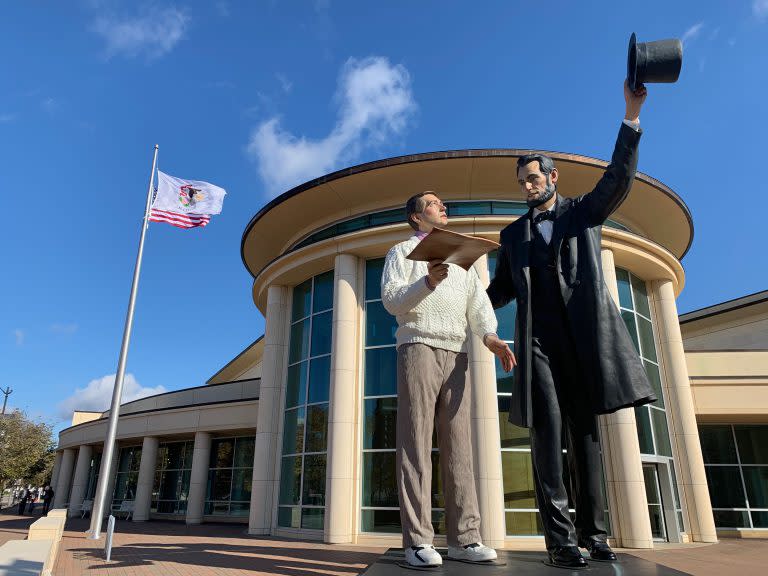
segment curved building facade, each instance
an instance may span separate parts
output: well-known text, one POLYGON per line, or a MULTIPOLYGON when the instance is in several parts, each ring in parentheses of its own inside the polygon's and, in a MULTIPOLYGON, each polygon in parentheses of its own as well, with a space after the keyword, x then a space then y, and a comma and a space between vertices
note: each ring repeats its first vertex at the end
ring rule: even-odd
MULTIPOLYGON (((411 235, 403 210, 406 198, 419 191, 434 190, 448 206, 451 230, 497 240, 501 228, 528 212, 516 181, 516 159, 529 150, 462 150, 400 157, 357 166, 316 179, 278 196, 255 215, 244 232, 241 248, 242 261, 253 277, 252 298, 266 321, 264 334, 202 386, 136 401, 121 408, 118 455, 109 481, 113 510, 132 500, 134 521, 168 517, 192 523, 219 520, 247 522, 249 532, 341 543, 399 544, 400 524, 394 471, 396 401, 394 320, 381 305, 380 281, 384 255, 391 246, 411 235)), ((651 177, 638 173, 630 195, 603 228, 603 272, 660 400, 655 404, 599 417, 607 515, 611 536, 620 546, 648 548, 656 541, 716 541, 716 531, 676 302, 685 280, 681 260, 693 240, 693 226, 688 208, 672 190, 651 177)), ((535 502, 527 431, 506 422, 512 382, 479 341, 473 339, 469 351, 473 401, 472 428, 475 473, 481 510, 483 542, 498 548, 543 541, 535 502)), ((99 456, 106 431, 106 414, 93 414, 61 433, 54 480, 58 505, 68 505, 73 516, 94 493, 99 456)), ((590 190, 602 174, 605 162, 570 154, 551 153, 560 171, 559 194, 572 197, 590 190)), ((433 475, 433 522, 438 535, 445 534, 441 484, 433 475)), ((514 304, 498 310, 501 338, 513 342, 514 304)), ((474 264, 486 283, 496 264, 494 252, 474 264)), ((436 471, 440 456, 436 447, 432 453, 436 471)))

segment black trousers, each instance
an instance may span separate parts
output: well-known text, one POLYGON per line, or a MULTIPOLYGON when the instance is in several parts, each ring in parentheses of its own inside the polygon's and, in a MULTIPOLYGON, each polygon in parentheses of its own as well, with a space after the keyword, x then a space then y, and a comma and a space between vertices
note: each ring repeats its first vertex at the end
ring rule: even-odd
POLYGON ((532 387, 533 425, 530 432, 535 488, 547 548, 577 545, 577 541, 592 540, 605 541, 607 536, 604 519, 604 499, 601 478, 601 464, 598 425, 583 384, 574 345, 563 318, 556 305, 537 319, 534 312, 534 337, 532 343, 532 387), (566 443, 571 489, 576 511, 575 525, 571 520, 568 509, 568 497, 563 479, 563 438, 566 443))

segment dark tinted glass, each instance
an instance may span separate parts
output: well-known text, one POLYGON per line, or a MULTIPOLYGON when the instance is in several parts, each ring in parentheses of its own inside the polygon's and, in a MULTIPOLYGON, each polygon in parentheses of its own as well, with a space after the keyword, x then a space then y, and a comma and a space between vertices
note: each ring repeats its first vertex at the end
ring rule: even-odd
POLYGON ((402 532, 400 521, 399 510, 368 510, 364 509, 361 514, 362 526, 362 532, 369 532, 392 533, 397 534, 402 532))
POLYGON ((301 509, 298 507, 280 507, 278 514, 278 524, 280 527, 295 528, 300 528, 301 509))
POLYGON ((543 527, 538 512, 505 512, 506 530, 507 535, 514 536, 543 535, 543 527))
POLYGON ((365 396, 372 396, 393 395, 397 393, 397 378, 396 374, 397 366, 397 355, 395 347, 391 347, 371 349, 365 351, 365 396))
POLYGON ((286 410, 284 416, 283 441, 282 454, 290 454, 301 453, 303 450, 303 443, 305 424, 306 407, 301 407, 296 409, 286 410))
POLYGON ((332 310, 328 312, 317 314, 312 317, 312 332, 311 355, 314 356, 330 354, 332 342, 331 340, 332 332, 332 310))
POLYGON ((327 431, 328 409, 328 403, 309 406, 307 408, 307 428, 305 452, 320 452, 327 450, 327 431))
POLYGON ((739 453, 742 464, 768 464, 768 425, 738 425, 734 427, 737 440, 739 453))
POLYGON ((531 456, 530 452, 512 452, 502 451, 502 460, 505 508, 536 508, 535 493, 535 488, 532 471, 531 456))
POLYGON ((318 508, 302 508, 302 515, 301 526, 303 529, 324 530, 324 509, 318 508))
POLYGON ((528 429, 516 426, 508 421, 509 407, 512 400, 510 396, 498 396, 499 419, 501 446, 503 448, 530 448, 530 439, 528 429))
POLYGON ((302 460, 301 456, 291 457, 282 457, 280 483, 280 489, 279 504, 298 504, 300 496, 301 470, 301 466, 302 460))
POLYGON ((309 392, 307 403, 328 402, 329 394, 331 355, 313 359, 310 363, 309 392))
POLYGON ((366 346, 373 346, 395 344, 395 334, 397 327, 396 319, 386 311, 381 302, 368 302, 366 305, 366 346))
POLYGON ((634 313, 628 311, 622 310, 621 315, 624 322, 633 341, 636 350, 639 354, 639 345, 634 313))
POLYGON ((711 500, 712 508, 746 508, 746 502, 738 467, 736 466, 706 466, 705 468, 711 500))
POLYGON ((236 438, 235 452, 234 467, 248 468, 252 469, 254 462, 254 452, 255 438, 245 438, 236 438))
POLYGON ((669 432, 666 417, 664 411, 651 408, 649 408, 654 428, 654 432, 656 441, 657 454, 665 456, 672 457, 671 444, 670 446, 669 432))
POLYGON ((727 528, 749 528, 748 512, 744 511, 717 510, 713 510, 713 514, 716 527, 727 528))
POLYGON ((700 440, 704 462, 714 464, 734 464, 738 463, 732 431, 730 425, 699 425, 699 432, 700 440))
POLYGON ((308 315, 310 311, 311 293, 311 279, 310 279, 295 287, 293 291, 292 311, 291 320, 295 321, 308 315))
POLYGON ((363 478, 362 507, 398 507, 399 505, 395 473, 396 473, 395 452, 363 452, 363 478))
POLYGON ((307 360, 288 367, 287 371, 286 388, 286 408, 290 408, 304 403, 306 398, 307 374, 307 360))
POLYGON ((491 214, 491 202, 451 202, 448 206, 448 212, 449 216, 476 215, 491 214))
POLYGON ((650 419, 647 407, 643 406, 641 407, 636 407, 635 410, 637 430, 640 447, 640 452, 644 454, 655 454, 654 450, 650 419))
POLYGON ((397 398, 379 398, 364 400, 365 419, 363 437, 363 449, 394 449, 396 436, 397 398))
POLYGON ((744 480, 747 492, 747 497, 751 508, 768 508, 768 467, 748 466, 744 466, 743 469, 744 480))
POLYGON ((325 500, 326 462, 326 456, 324 455, 317 455, 305 456, 304 465, 303 491, 302 504, 316 506, 325 506, 325 500))
POLYGON ((333 308, 334 270, 329 271, 314 277, 313 312, 317 312, 327 310, 333 308))
POLYGON ((631 279, 632 287, 634 291, 635 310, 644 316, 651 318, 649 303, 645 282, 632 274, 631 279))
POLYGON ((639 329, 641 349, 642 356, 655 362, 657 359, 655 344, 653 334, 651 322, 642 317, 637 317, 637 320, 639 329))
POLYGON ((658 399, 653 405, 663 408, 665 406, 659 370, 658 366, 647 361, 642 360, 647 375, 655 393, 658 399))
POLYGON ((625 308, 632 310, 634 309, 631 294, 631 287, 629 277, 629 273, 625 270, 616 267, 616 273, 618 286, 620 305, 625 308))
POLYGON ((308 357, 309 351, 309 331, 310 319, 306 319, 291 326, 289 354, 289 364, 292 364, 308 357))
POLYGON ((384 263, 384 258, 371 260, 366 261, 365 292, 365 300, 381 299, 380 291, 381 279, 384 263))

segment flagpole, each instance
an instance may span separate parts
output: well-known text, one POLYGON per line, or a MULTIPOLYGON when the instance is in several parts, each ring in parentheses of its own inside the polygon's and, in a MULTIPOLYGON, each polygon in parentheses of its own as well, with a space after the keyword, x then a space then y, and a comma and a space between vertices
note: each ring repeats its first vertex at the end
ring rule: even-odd
POLYGON ((155 170, 157 165, 158 145, 155 145, 144 216, 140 240, 133 278, 117 371, 113 392, 107 434, 104 444, 97 487, 91 517, 88 539, 100 539, 100 534, 106 496, 114 450, 125 369, 132 327, 134 311, 144 247, 145 239, 152 199, 155 170))

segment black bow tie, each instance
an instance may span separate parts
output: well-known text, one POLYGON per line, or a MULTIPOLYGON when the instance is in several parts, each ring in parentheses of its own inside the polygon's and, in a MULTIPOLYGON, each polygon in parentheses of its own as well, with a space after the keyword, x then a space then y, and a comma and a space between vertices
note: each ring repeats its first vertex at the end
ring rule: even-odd
POLYGON ((534 225, 546 220, 554 220, 555 218, 554 212, 552 210, 548 210, 540 213, 534 217, 533 222, 534 225))

